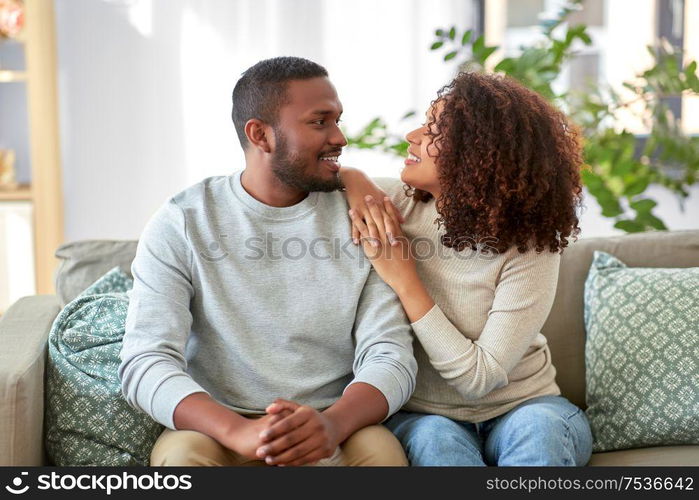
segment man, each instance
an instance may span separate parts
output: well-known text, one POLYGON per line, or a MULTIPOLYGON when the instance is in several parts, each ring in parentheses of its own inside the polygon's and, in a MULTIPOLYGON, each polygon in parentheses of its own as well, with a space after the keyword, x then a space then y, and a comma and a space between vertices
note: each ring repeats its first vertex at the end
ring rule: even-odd
POLYGON ((263 61, 246 70, 233 91, 233 122, 245 153, 246 169, 230 176, 208 178, 172 198, 150 220, 140 240, 132 270, 134 278, 119 371, 125 399, 167 427, 152 449, 151 465, 333 464, 338 465, 407 465, 402 449, 390 432, 378 424, 400 408, 413 392, 416 371, 409 324, 394 293, 375 273, 361 251, 347 240, 350 233, 346 201, 339 191, 338 158, 347 142, 338 127, 342 106, 324 68, 306 59, 283 57, 263 61))

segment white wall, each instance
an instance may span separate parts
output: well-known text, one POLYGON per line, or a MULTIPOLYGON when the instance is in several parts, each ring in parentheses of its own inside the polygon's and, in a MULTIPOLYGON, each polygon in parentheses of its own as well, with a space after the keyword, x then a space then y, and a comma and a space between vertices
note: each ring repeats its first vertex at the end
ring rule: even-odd
MULTIPOLYGON (((209 175, 225 175, 243 167, 243 158, 230 118, 230 94, 240 73, 260 59, 281 55, 296 55, 311 58, 327 67, 345 107, 344 123, 352 133, 378 114, 394 121, 410 109, 419 108, 422 112, 439 87, 450 79, 452 68, 442 63, 440 56, 428 51, 436 27, 454 24, 470 25, 470 1, 456 0, 230 0, 55 0, 56 9, 66 241, 97 238, 137 238, 149 216, 171 195, 209 175)), ((366 167, 376 174, 397 174, 401 161, 370 154, 345 154, 345 163, 366 167)))
MULTIPOLYGON (((404 133, 420 120, 397 124, 398 118, 411 108, 422 114, 439 87, 450 79, 454 67, 441 62, 442 55, 428 51, 435 28, 453 25, 470 26, 472 1, 468 0, 55 0, 56 13, 66 241, 101 238, 136 239, 148 218, 168 197, 207 176, 228 174, 243 167, 243 159, 230 118, 230 94, 237 78, 247 67, 264 58, 282 55, 305 56, 326 66, 343 102, 345 125, 352 133, 375 116, 383 116, 404 133)), ((402 161, 370 152, 346 151, 343 162, 363 168, 373 175, 398 175, 402 161)), ((678 213, 675 198, 661 193, 659 214, 673 228, 699 227, 696 216, 678 213)), ((583 220, 583 236, 617 233, 601 215, 594 201, 588 200, 583 220)), ((699 193, 695 192, 688 205, 693 214, 699 214, 699 193)))
POLYGON ((35 294, 35 286, 34 261, 32 227, 32 203, 27 201, 5 201, 0 204, 0 314, 3 314, 8 307, 21 297, 35 294))

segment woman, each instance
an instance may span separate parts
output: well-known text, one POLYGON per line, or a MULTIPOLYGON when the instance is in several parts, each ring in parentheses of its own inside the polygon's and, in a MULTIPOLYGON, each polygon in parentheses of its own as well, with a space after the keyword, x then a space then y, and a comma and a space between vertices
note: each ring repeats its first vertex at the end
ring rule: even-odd
POLYGON ((407 189, 394 179, 378 180, 379 187, 358 170, 343 169, 341 174, 347 190, 355 242, 359 239, 377 272, 396 291, 416 334, 415 353, 419 366, 417 389, 408 404, 385 423, 401 441, 412 465, 586 465, 591 455, 592 435, 584 412, 560 395, 546 338, 539 332, 551 308, 556 288, 560 253, 579 231, 576 210, 581 201, 580 168, 582 164, 580 138, 565 116, 541 97, 512 80, 493 75, 462 73, 441 90, 426 115, 428 123, 406 135, 410 147, 401 178, 407 189))

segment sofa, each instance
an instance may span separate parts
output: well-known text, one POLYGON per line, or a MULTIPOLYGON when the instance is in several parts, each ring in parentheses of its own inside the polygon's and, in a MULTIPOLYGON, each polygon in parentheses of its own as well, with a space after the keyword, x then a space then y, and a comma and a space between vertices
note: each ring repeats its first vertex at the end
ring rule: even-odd
MULTIPOLYGON (((21 298, 0 319, 0 465, 20 465, 31 466, 48 465, 43 442, 44 384, 48 334, 54 319, 64 305, 108 270, 118 265, 128 273, 136 248, 136 241, 100 241, 95 240, 71 243, 60 247, 56 254, 61 263, 56 272, 56 295, 40 295, 21 298)), ((583 313, 584 284, 595 249, 611 253, 631 267, 699 267, 699 230, 651 232, 602 238, 583 238, 572 244, 562 255, 557 290, 552 310, 542 330, 548 340, 557 374, 557 382, 565 397, 585 410, 585 333, 583 313)), ((699 445, 686 445, 630 449, 593 454, 589 466, 699 466, 699 445)))

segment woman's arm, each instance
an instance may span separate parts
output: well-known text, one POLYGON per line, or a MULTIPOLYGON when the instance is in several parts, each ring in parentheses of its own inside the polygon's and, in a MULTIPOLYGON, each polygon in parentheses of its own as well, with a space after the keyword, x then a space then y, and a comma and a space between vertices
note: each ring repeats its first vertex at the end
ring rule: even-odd
POLYGON ((398 213, 388 197, 384 197, 383 203, 367 195, 365 202, 369 212, 365 218, 361 218, 354 209, 349 211, 353 224, 353 231, 357 231, 362 241, 365 253, 381 278, 392 288, 399 298, 409 320, 413 323, 423 316, 434 306, 434 302, 424 286, 417 273, 409 242, 403 234, 399 223, 397 219, 398 213), (391 220, 396 232, 390 236, 394 243, 390 246, 386 244, 389 238, 386 234, 389 226, 379 222, 385 217, 391 220), (372 231, 379 234, 377 245, 371 245, 375 241, 371 235, 372 231))
MULTIPOLYGON (((386 193, 362 171, 356 168, 342 166, 339 174, 342 182, 346 190, 346 196, 349 207, 363 219, 367 217, 369 211, 365 200, 366 196, 371 196, 376 200, 382 200, 386 197, 386 193)), ((395 233, 395 229, 384 213, 381 218, 388 224, 388 232, 392 234, 395 233)), ((359 243, 360 234, 353 226, 352 234, 352 238, 355 245, 359 243)), ((404 222, 403 217, 393 203, 391 203, 397 216, 398 223, 404 222)), ((379 233, 375 231, 370 236, 374 238, 380 238, 379 233)))
POLYGON ((509 383, 508 374, 519 363, 543 325, 550 311, 556 288, 560 255, 556 253, 544 252, 537 254, 532 250, 522 254, 513 249, 502 270, 488 318, 478 339, 474 341, 468 338, 448 319, 439 306, 435 304, 426 287, 417 274, 412 257, 404 252, 404 238, 400 237, 401 249, 382 245, 375 247, 368 244, 368 224, 372 224, 372 202, 368 201, 370 212, 366 223, 355 214, 351 214, 353 224, 361 234, 364 251, 378 273, 396 292, 411 322, 412 327, 434 367, 446 381, 468 400, 477 399, 509 383))
POLYGON ((463 335, 436 305, 418 321, 411 324, 415 333, 429 357, 431 363, 444 379, 461 394, 468 399, 477 399, 509 383, 508 375, 519 363, 541 329, 550 311, 554 298, 558 276, 559 254, 546 252, 535 254, 533 250, 521 255, 516 252, 505 264, 495 291, 495 297, 479 339, 473 341, 463 335))

